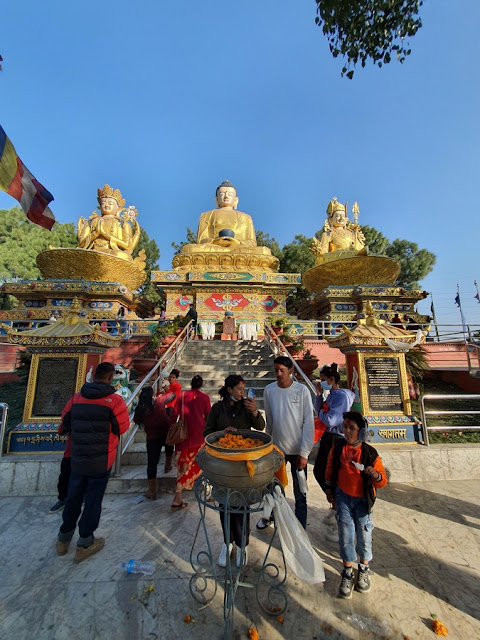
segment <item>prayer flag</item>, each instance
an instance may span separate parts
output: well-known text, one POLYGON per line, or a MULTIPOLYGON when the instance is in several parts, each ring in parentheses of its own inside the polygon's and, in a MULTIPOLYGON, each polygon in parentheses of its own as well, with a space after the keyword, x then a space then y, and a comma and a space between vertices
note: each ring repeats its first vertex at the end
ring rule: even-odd
POLYGON ((50 230, 55 222, 55 217, 48 205, 54 198, 51 193, 36 180, 17 155, 14 147, 0 125, 0 189, 6 192, 19 202, 28 219, 34 223, 50 230))
POLYGON ((460 299, 459 294, 458 292, 455 298, 455 301, 454 301, 457 306, 460 307, 460 299))
POLYGON ((479 303, 480 301, 480 296, 478 292, 477 292, 475 296, 474 295, 475 300, 476 298, 479 303))

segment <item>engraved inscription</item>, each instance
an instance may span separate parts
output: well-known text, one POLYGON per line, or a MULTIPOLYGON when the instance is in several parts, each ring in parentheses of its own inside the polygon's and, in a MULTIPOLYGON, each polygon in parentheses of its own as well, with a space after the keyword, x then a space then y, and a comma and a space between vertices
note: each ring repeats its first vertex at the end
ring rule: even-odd
POLYGON ((400 372, 399 363, 397 358, 388 357, 372 357, 370 358, 365 358, 365 365, 367 384, 369 405, 371 410, 376 412, 389 411, 403 412, 400 372))
POLYGON ((75 393, 75 386, 77 374, 78 363, 78 359, 66 357, 64 358, 50 358, 46 357, 39 359, 36 387, 32 415, 36 417, 60 417, 63 410, 70 397, 75 393))

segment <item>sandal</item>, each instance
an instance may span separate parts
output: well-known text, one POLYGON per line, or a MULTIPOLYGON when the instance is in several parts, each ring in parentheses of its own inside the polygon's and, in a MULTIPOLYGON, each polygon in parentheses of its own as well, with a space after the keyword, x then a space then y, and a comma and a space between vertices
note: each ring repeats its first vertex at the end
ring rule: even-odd
POLYGON ((173 504, 170 506, 170 510, 173 512, 186 508, 188 505, 187 503, 183 502, 181 504, 175 505, 177 504, 173 504))

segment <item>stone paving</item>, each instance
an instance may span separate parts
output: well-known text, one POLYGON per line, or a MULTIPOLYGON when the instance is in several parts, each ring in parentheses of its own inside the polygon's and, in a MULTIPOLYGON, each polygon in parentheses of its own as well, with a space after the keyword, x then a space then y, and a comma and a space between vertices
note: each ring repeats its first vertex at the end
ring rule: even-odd
MULTIPOLYGON (((172 494, 164 494, 155 502, 145 501, 135 505, 133 494, 106 495, 98 536, 106 536, 106 546, 100 553, 81 564, 73 565, 74 543, 66 556, 58 557, 53 547, 61 516, 46 513, 55 497, 0 497, 0 536, 2 552, 0 563, 0 639, 5 640, 132 640, 221 639, 223 594, 221 583, 213 603, 201 609, 188 592, 192 571, 188 560, 200 516, 192 494, 185 493, 189 508, 173 514, 169 510, 172 494), (120 564, 130 558, 155 560, 158 568, 152 577, 127 575, 120 564), (193 621, 187 625, 183 620, 188 613, 193 621)), ((393 484, 381 491, 375 507, 374 555, 372 589, 367 595, 354 592, 351 601, 337 599, 341 564, 335 543, 326 542, 322 520, 328 509, 322 493, 310 475, 308 534, 325 563, 326 585, 308 586, 289 572, 286 584, 288 608, 281 623, 261 611, 253 589, 238 589, 232 640, 247 639, 250 626, 257 629, 260 640, 294 639, 299 640, 329 639, 362 640, 366 638, 431 639, 436 637, 430 629, 431 614, 435 614, 449 628, 449 638, 456 640, 480 640, 480 490, 477 482, 469 481, 393 484), (374 631, 361 630, 358 625, 371 624, 374 631)), ((245 580, 254 582, 266 551, 267 536, 253 528, 245 580)), ((208 520, 213 549, 217 557, 221 542, 218 515, 212 512, 208 520)), ((272 554, 277 561, 281 555, 276 547, 272 554)), ((203 538, 199 535, 196 548, 203 546, 203 538)))

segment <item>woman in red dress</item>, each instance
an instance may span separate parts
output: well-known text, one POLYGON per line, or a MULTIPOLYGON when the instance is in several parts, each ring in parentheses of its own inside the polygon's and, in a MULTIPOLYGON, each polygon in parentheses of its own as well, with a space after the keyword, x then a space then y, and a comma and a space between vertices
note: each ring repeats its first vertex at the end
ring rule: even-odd
POLYGON ((188 435, 187 440, 175 446, 175 464, 177 468, 177 477, 176 492, 171 507, 171 511, 176 511, 184 508, 188 505, 182 500, 182 491, 192 489, 195 482, 202 472, 196 461, 196 455, 204 445, 204 432, 206 420, 210 411, 211 405, 209 397, 200 390, 203 385, 203 380, 201 376, 197 375, 191 379, 191 390, 185 392, 177 399, 174 412, 181 420, 182 416, 187 424, 188 435))

